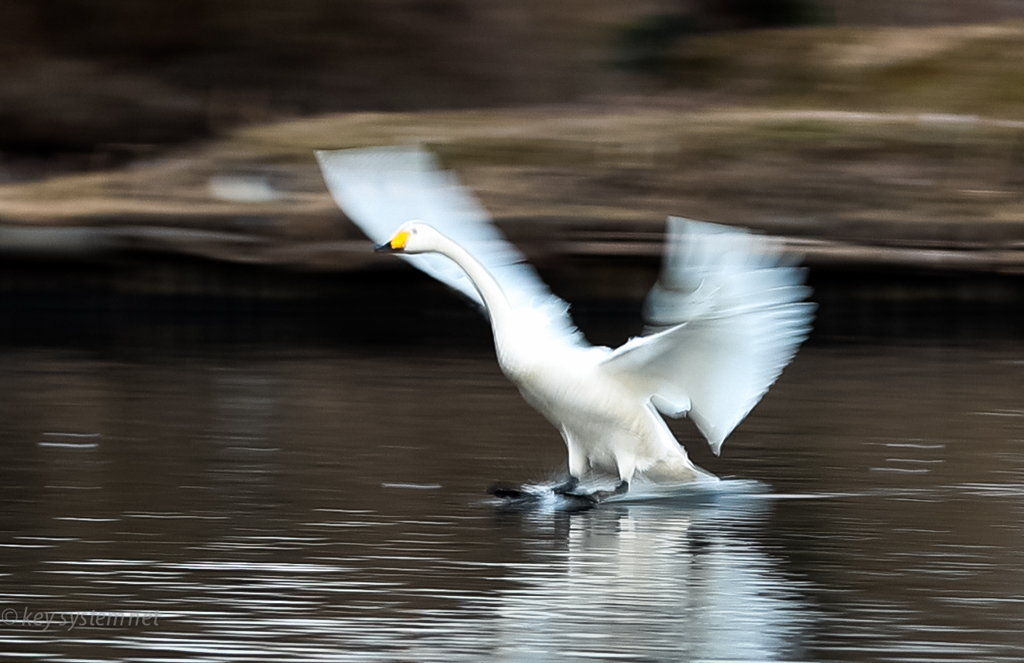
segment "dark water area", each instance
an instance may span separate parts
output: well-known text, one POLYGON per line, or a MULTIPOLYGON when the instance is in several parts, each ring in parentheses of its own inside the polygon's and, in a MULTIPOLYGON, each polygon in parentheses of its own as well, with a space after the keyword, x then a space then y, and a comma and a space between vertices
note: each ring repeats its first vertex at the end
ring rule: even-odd
MULTIPOLYGON (((144 353, 155 347, 174 352, 182 347, 254 345, 336 347, 340 345, 426 345, 486 351, 490 346, 490 329, 472 305, 438 282, 398 262, 348 271, 312 271, 143 252, 120 252, 78 259, 45 259, 32 255, 4 255, 0 268, 0 346, 44 346, 100 350, 136 348, 144 353)), ((811 268, 808 280, 817 309, 811 343, 910 342, 967 344, 1024 338, 1024 275, 851 266, 811 268)), ((659 259, 622 256, 615 258, 570 258, 549 262, 538 271, 555 292, 571 304, 572 318, 592 343, 614 346, 641 332, 642 299, 657 278, 659 259)))
POLYGON ((697 463, 725 479, 720 490, 684 499, 606 504, 583 512, 504 509, 484 492, 493 481, 540 482, 564 473, 565 449, 556 432, 528 406, 499 372, 487 345, 340 344, 332 347, 273 344, 132 349, 8 346, 0 352, 0 650, 8 660, 401 661, 769 661, 1018 661, 1024 654, 1024 391, 1024 343, 1005 340, 970 343, 810 344, 714 458, 689 421, 671 424, 697 463))

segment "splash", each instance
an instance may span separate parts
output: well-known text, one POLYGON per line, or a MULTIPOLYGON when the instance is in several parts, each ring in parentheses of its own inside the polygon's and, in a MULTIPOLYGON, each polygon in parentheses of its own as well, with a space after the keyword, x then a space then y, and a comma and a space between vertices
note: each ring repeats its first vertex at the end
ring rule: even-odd
POLYGON ((711 504, 724 497, 765 494, 769 489, 763 484, 756 481, 740 479, 721 479, 710 477, 694 481, 675 483, 654 482, 638 477, 624 494, 600 498, 596 494, 614 489, 615 482, 601 479, 583 483, 570 493, 560 493, 554 490, 565 482, 556 480, 518 485, 497 484, 487 491, 493 496, 492 502, 497 506, 519 510, 562 511, 575 511, 592 509, 601 505, 620 503, 646 503, 651 502, 695 506, 711 504))

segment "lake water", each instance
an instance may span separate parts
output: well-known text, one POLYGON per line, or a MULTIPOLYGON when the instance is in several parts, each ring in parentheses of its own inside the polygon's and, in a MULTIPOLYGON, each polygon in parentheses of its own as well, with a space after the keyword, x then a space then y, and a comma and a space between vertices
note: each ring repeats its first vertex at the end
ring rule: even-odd
POLYGON ((720 491, 667 501, 608 503, 587 511, 504 509, 484 492, 494 481, 535 482, 564 473, 565 449, 557 434, 500 375, 489 350, 377 345, 332 349, 265 347, 119 353, 23 348, 0 352, 0 608, 0 648, 6 660, 245 661, 1020 661, 1024 647, 1024 343, 971 345, 811 345, 714 458, 687 420, 671 424, 699 464, 726 479, 720 491))

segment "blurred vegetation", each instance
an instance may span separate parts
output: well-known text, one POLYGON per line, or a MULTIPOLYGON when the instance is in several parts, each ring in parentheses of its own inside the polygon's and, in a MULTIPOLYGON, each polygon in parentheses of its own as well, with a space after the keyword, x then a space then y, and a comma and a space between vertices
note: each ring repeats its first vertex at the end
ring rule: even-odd
POLYGON ((826 21, 826 13, 822 5, 806 0, 704 0, 691 3, 679 3, 679 9, 673 12, 645 15, 618 29, 618 37, 615 41, 615 64, 624 69, 644 74, 662 76, 676 68, 679 59, 673 54, 678 45, 697 35, 774 27, 809 25, 826 21))
POLYGON ((362 110, 396 111, 522 105, 674 91, 697 101, 709 91, 731 104, 766 103, 853 108, 903 108, 1018 116, 1024 80, 1018 65, 1024 52, 1024 30, 1016 23, 898 30, 824 24, 944 18, 977 19, 996 14, 991 3, 978 4, 972 12, 952 12, 950 1, 934 0, 917 9, 881 10, 865 0, 648 0, 631 4, 613 0, 348 0, 180 0, 6 0, 0 6, 0 151, 9 155, 90 154, 90 167, 103 167, 153 153, 153 146, 204 138, 231 127, 328 112, 362 110))
POLYGON ((692 37, 673 51, 673 66, 665 68, 665 75, 675 85, 685 87, 709 87, 779 105, 980 114, 993 117, 1022 117, 1024 109, 1024 73, 1019 66, 1024 59, 1024 23, 893 29, 863 28, 808 28, 796 30, 762 30, 739 35, 728 33, 692 37))
POLYGON ((7 155, 58 156, 86 154, 86 168, 106 167, 151 154, 157 146, 208 137, 232 127, 329 112, 361 110, 398 111, 558 103, 625 95, 674 93, 699 106, 710 92, 716 103, 962 112, 1017 117, 1024 97, 1024 77, 1018 65, 1024 52, 1024 28, 1012 23, 899 29, 852 27, 849 23, 997 16, 993 3, 978 4, 972 12, 952 11, 950 2, 935 0, 916 9, 882 10, 863 0, 647 0, 635 3, 606 0, 499 0, 481 4, 465 0, 190 0, 6 0, 0 7, 0 152, 7 155))
POLYGON ((592 88, 590 78, 602 73, 581 63, 596 57, 608 28, 638 12, 614 0, 564 0, 556 5, 540 0, 500 0, 486 4, 460 0, 184 0, 5 0, 0 7, 0 151, 31 153, 132 150, 129 145, 174 142, 213 134, 228 126, 340 110, 406 110, 567 101, 592 88))
POLYGON ((934 246, 1005 245, 1017 252, 1024 215, 1024 22, 883 27, 821 24, 849 14, 855 0, 696 1, 498 0, 482 5, 464 0, 296 0, 286 6, 266 0, 188 0, 180 3, 116 0, 11 0, 0 8, 0 180, 38 180, 0 187, 0 208, 6 220, 61 225, 169 224, 278 240, 358 239, 355 229, 339 227, 311 150, 422 142, 458 171, 505 226, 551 220, 554 234, 570 227, 630 225, 656 232, 667 212, 745 225, 783 234, 934 246), (31 176, 18 154, 67 164, 68 154, 83 154, 85 174, 46 179, 31 176), (219 198, 214 183, 224 176, 271 193, 267 201, 246 201, 219 198))

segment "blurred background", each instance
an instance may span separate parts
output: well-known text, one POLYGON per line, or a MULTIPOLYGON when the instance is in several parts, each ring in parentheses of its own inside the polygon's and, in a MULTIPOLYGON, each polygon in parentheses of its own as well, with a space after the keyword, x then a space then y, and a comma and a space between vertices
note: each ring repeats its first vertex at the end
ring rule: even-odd
POLYGON ((1023 330, 1021 276, 1024 228, 1024 3, 1002 0, 970 3, 936 0, 893 4, 856 0, 591 1, 328 0, 193 0, 178 3, 108 0, 9 1, 0 10, 0 268, 0 337, 15 341, 54 334, 99 342, 169 321, 160 337, 206 327, 252 337, 282 333, 377 336, 396 332, 386 312, 353 320, 337 311, 368 305, 368 293, 398 261, 375 261, 358 233, 331 204, 312 157, 313 149, 421 142, 453 167, 583 319, 634 312, 656 271, 663 220, 668 213, 748 227, 779 237, 810 264, 821 309, 817 335, 1018 334, 1023 330))
POLYGON ((3 0, 0 7, 0 638, 3 651, 41 660, 546 661, 638 660, 1020 661, 1024 612, 1024 404, 1024 0, 3 0), (586 513, 509 511, 484 500, 492 481, 537 482, 563 475, 566 451, 557 433, 498 371, 485 318, 439 284, 372 248, 329 198, 313 150, 421 143, 458 174, 561 297, 591 342, 616 345, 641 331, 640 302, 657 276, 667 214, 747 227, 778 241, 807 265, 818 313, 812 337, 716 458, 687 419, 669 423, 696 463, 727 480, 720 496, 663 504, 607 504, 586 513), (157 611, 160 627, 45 631, 10 618, 7 611, 157 611))

